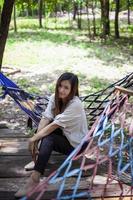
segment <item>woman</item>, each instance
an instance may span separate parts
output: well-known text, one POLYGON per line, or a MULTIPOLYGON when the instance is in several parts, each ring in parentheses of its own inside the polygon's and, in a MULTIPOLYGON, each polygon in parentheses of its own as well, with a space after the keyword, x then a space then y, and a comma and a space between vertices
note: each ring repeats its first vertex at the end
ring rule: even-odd
POLYGON ((53 150, 64 154, 69 155, 73 150, 81 141, 82 139, 88 132, 87 123, 85 112, 81 102, 79 98, 78 85, 78 78, 75 74, 71 73, 64 73, 58 78, 56 85, 55 94, 51 96, 48 105, 46 109, 42 114, 42 118, 39 125, 37 133, 33 137, 29 139, 29 149, 33 155, 35 148, 38 141, 41 140, 41 144, 39 150, 37 160, 36 159, 34 170, 28 182, 24 188, 19 190, 15 195, 16 197, 20 197, 25 195, 28 191, 38 184, 40 180, 40 176, 43 174, 47 163, 53 150))

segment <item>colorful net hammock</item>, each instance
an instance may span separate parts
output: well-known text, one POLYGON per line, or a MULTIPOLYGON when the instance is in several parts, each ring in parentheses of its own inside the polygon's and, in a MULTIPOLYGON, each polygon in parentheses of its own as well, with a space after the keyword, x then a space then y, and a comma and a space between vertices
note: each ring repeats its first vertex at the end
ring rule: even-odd
MULTIPOLYGON (((132 195, 133 185, 133 99, 128 97, 133 94, 133 90, 128 90, 128 94, 124 94, 120 92, 119 86, 114 93, 110 102, 108 102, 104 110, 95 122, 89 132, 79 145, 63 163, 63 164, 46 179, 39 184, 34 190, 29 193, 27 197, 22 198, 22 200, 26 200, 36 194, 35 200, 40 200, 45 193, 51 185, 57 185, 58 183, 58 188, 57 192, 53 198, 50 199, 55 200, 64 200, 71 199, 69 200, 80 199, 92 199, 91 195, 95 189, 94 184, 94 180, 98 172, 99 166, 106 166, 104 172, 107 178, 102 191, 98 196, 103 198, 108 189, 108 185, 114 181, 114 180, 118 182, 121 191, 119 195, 122 200, 123 192, 123 184, 122 175, 126 173, 130 174, 130 181, 126 184, 130 185, 130 191, 126 191, 132 195), (88 183, 88 189, 81 191, 79 189, 81 178, 84 171, 88 172, 88 177, 91 173, 90 180, 88 183), (68 185, 68 180, 72 177, 76 177, 75 181, 71 187, 71 191, 64 193, 68 185), (76 160, 80 160, 78 168, 73 168, 74 162, 78 161, 76 160), (94 161, 87 163, 88 158, 94 161)), ((123 92, 127 91, 123 89, 123 92)))

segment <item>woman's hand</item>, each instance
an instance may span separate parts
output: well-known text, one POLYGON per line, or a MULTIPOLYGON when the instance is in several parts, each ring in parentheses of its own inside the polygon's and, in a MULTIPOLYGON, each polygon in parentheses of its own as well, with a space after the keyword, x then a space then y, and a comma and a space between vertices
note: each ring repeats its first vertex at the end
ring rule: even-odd
POLYGON ((31 152, 32 157, 35 163, 36 159, 36 155, 39 153, 38 148, 38 141, 36 141, 32 138, 30 138, 29 141, 29 147, 28 147, 30 152, 31 152))

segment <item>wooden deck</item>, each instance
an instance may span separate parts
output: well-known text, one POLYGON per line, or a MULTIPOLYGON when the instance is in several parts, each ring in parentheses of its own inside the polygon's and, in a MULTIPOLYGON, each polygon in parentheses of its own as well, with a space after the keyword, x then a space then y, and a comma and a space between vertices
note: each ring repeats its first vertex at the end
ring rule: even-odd
MULTIPOLYGON (((27 172, 24 170, 24 166, 29 162, 31 161, 31 157, 27 149, 28 145, 27 138, 24 134, 8 129, 0 129, 0 200, 11 200, 15 199, 14 197, 14 193, 23 185, 24 185, 27 179, 31 172, 27 172)), ((60 155, 56 153, 53 153, 53 154, 46 169, 45 176, 47 176, 61 164, 65 158, 65 156, 60 155)), ((119 196, 120 192, 118 185, 118 184, 115 183, 109 186, 109 188, 107 195, 106 193, 107 200, 118 200, 119 198, 115 196, 119 196)), ((100 177, 97 177, 95 186, 92 192, 93 199, 95 198, 98 200, 102 199, 100 198, 99 197, 103 188, 103 184, 102 177, 98 176, 100 177)), ((56 185, 49 188, 47 193, 44 197, 43 200, 50 200, 56 192, 58 188, 58 184, 56 184, 56 185)), ((87 189, 88 187, 88 178, 84 175, 81 180, 80 189, 81 190, 87 189)), ((72 178, 68 180, 67 187, 67 193, 71 191, 72 186, 75 181, 75 180, 74 176, 72 178)), ((126 186, 124 188, 124 195, 126 195, 127 196, 127 192, 129 188, 130 187, 126 186)), ((130 197, 125 197, 124 200, 131 200, 131 198, 130 197)), ((84 198, 80 199, 81 200, 84 198)))

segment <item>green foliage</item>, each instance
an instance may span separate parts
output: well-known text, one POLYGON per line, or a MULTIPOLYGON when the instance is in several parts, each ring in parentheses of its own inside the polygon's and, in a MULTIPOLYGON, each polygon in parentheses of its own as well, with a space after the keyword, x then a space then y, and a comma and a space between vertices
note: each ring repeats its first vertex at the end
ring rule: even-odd
POLYGON ((0 0, 0 5, 2 8, 4 1, 4 0, 0 0))
POLYGON ((40 89, 37 87, 33 85, 32 80, 29 80, 25 78, 21 78, 19 79, 18 80, 18 84, 20 87, 21 88, 22 88, 28 92, 34 94, 40 94, 40 89))
POLYGON ((91 79, 90 87, 92 88, 91 91, 97 91, 101 90, 101 87, 103 89, 107 87, 109 84, 107 80, 102 80, 97 77, 95 77, 91 79))
POLYGON ((49 93, 54 93, 55 89, 55 84, 51 83, 52 84, 48 84, 48 89, 47 89, 49 93))
POLYGON ((0 24, 1 22, 1 14, 4 1, 5 0, 0 0, 0 24))
POLYGON ((83 73, 79 72, 77 72, 77 74, 79 78, 79 80, 80 82, 85 81, 86 77, 87 76, 83 73))
MULTIPOLYGON (((103 32, 103 26, 101 26, 101 11, 100 0, 71 0, 73 1, 67 0, 42 0, 43 4, 42 12, 43 14, 44 22, 44 26, 45 28, 49 28, 49 22, 50 18, 54 18, 53 24, 52 28, 56 28, 57 26, 58 21, 60 21, 60 16, 64 17, 66 19, 67 17, 67 23, 70 29, 71 28, 80 27, 83 29, 87 29, 88 31, 90 30, 89 36, 93 36, 94 30, 94 23, 92 13, 92 8, 95 13, 95 15, 99 15, 100 16, 96 16, 96 34, 101 35, 103 32), (72 20, 74 13, 74 7, 75 3, 77 6, 77 10, 76 14, 78 15, 77 20, 78 21, 74 21, 72 20), (88 4, 90 22, 87 21, 87 14, 85 14, 87 11, 87 6, 88 4), (81 18, 81 27, 79 24, 79 15, 81 18), (81 7, 83 12, 84 13, 80 12, 81 7), (81 16, 78 14, 82 13, 81 16)), ((16 0, 17 10, 17 16, 27 16, 35 19, 36 17, 36 25, 34 26, 35 30, 38 26, 38 1, 34 0, 16 0)), ((121 0, 120 3, 120 11, 126 11, 127 9, 127 0, 121 0)), ((116 4, 114 0, 109 0, 110 6, 110 11, 115 11, 116 4)), ((133 9, 133 1, 129 0, 130 2, 130 9, 133 9)), ((103 19, 105 23, 109 20, 105 18, 104 18, 103 19)), ((64 24, 62 22, 62 27, 57 27, 60 28, 64 28, 64 24)), ((111 28, 111 33, 115 34, 114 33, 111 28)), ((29 28, 29 26, 27 23, 27 28, 29 28)), ((4 0, 0 0, 1 2, 4 0)))
POLYGON ((20 78, 22 79, 18 79, 18 85, 21 85, 19 86, 25 88, 29 87, 29 80, 25 78, 20 78))
POLYGON ((28 92, 32 94, 38 94, 39 95, 40 94, 40 90, 37 86, 33 86, 32 83, 31 83, 29 87, 27 89, 28 92))
MULTIPOLYGON (((120 11, 128 10, 127 9, 127 0, 120 0, 120 11)), ((110 0, 110 6, 111 10, 115 10, 115 1, 114 0, 110 0)), ((133 5, 133 1, 131 0, 129 0, 130 5, 131 9, 133 5)))
POLYGON ((34 136, 35 132, 35 131, 34 127, 33 129, 27 128, 27 132, 26 135, 30 137, 34 136))
POLYGON ((3 90, 1 86, 0 88, 0 96, 4 95, 3 94, 3 90))
MULTIPOLYGON (((25 19, 18 21, 18 33, 14 33, 13 31, 10 31, 7 46, 5 61, 4 60, 5 65, 10 64, 8 65, 19 66, 21 65, 26 66, 38 65, 43 66, 45 62, 48 66, 52 64, 52 56, 47 49, 51 46, 55 48, 59 46, 63 45, 69 50, 71 55, 75 54, 73 50, 74 47, 76 52, 78 50, 75 48, 81 49, 85 49, 88 53, 87 58, 97 58, 103 62, 105 66, 116 66, 120 67, 130 61, 133 49, 131 36, 133 36, 133 26, 131 25, 129 26, 125 23, 122 24, 120 29, 121 33, 120 33, 123 38, 120 40, 116 40, 112 37, 108 38, 108 40, 101 43, 101 39, 96 36, 94 42, 89 42, 85 20, 84 23, 84 30, 80 31, 75 29, 68 29, 67 19, 62 19, 59 21, 57 21, 57 29, 54 29, 54 21, 52 17, 47 25, 49 29, 38 29, 36 25, 36 19, 32 20, 33 19, 25 19), (45 55, 44 57, 43 51, 45 51, 45 55), (126 33, 127 37, 124 37, 126 33), (26 30, 26 25, 28 27, 26 30)), ((58 57, 57 65, 63 64, 65 61, 64 57, 59 55, 57 52, 56 57, 58 57)), ((73 61, 67 61, 65 66, 71 66, 73 61)), ((111 28, 113 31, 113 23, 111 23, 111 28)), ((75 61, 78 62, 78 59, 75 61)))
MULTIPOLYGON (((25 18, 18 21, 18 33, 14 33, 14 32, 10 30, 6 48, 3 66, 14 66, 23 69, 37 71, 39 74, 39 70, 41 67, 40 78, 43 74, 48 75, 40 82, 24 78, 22 78, 18 81, 18 85, 22 88, 31 93, 43 93, 41 92, 53 93, 55 88, 55 82, 51 80, 56 80, 58 75, 65 71, 70 71, 75 73, 79 76, 80 88, 80 94, 85 95, 92 92, 95 92, 105 87, 115 80, 119 79, 122 74, 132 69, 132 58, 133 46, 132 44, 133 40, 129 36, 132 35, 132 25, 128 26, 125 22, 121 26, 121 36, 128 32, 128 37, 123 37, 117 41, 112 37, 110 37, 106 40, 102 40, 99 36, 95 37, 93 41, 89 40, 85 20, 84 21, 84 30, 68 29, 67 18, 62 18, 57 21, 57 29, 54 28, 54 19, 50 17, 48 25, 49 29, 41 29, 35 28, 36 23, 36 19, 32 20, 32 19, 25 18), (47 76, 52 77, 50 80, 47 80, 47 76), (26 27, 28 24, 28 30, 26 27), (64 28, 61 28, 63 24, 64 28)), ((111 28, 113 28, 113 23, 111 23, 111 28)))

